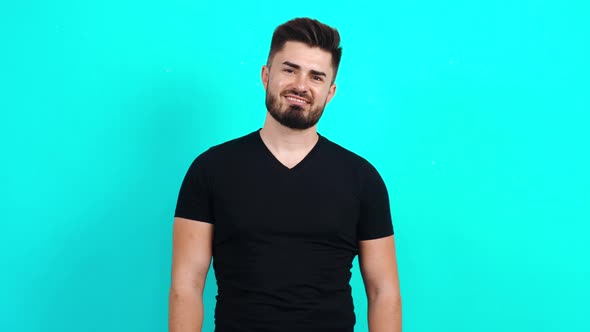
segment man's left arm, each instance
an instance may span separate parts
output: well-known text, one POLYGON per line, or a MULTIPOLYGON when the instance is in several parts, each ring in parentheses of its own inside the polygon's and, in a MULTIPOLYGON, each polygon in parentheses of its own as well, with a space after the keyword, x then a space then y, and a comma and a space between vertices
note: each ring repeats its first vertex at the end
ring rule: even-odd
POLYGON ((394 238, 392 234, 391 236, 370 240, 359 241, 359 262, 368 301, 368 319, 370 332, 401 332, 402 328, 401 303, 401 299, 395 249, 394 238))

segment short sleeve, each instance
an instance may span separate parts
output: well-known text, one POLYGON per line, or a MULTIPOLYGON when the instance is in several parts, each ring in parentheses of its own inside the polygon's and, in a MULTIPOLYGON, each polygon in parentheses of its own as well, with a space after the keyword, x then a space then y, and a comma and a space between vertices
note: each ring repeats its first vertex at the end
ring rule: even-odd
POLYGON ((361 168, 360 174, 361 204, 357 234, 358 240, 368 240, 380 238, 392 235, 393 230, 388 193, 385 184, 383 180, 375 168, 367 162, 361 168))
POLYGON ((183 181, 179 193, 175 213, 175 217, 183 218, 210 223, 214 223, 211 206, 212 202, 210 186, 210 175, 207 171, 206 155, 202 154, 193 161, 186 174, 183 181))

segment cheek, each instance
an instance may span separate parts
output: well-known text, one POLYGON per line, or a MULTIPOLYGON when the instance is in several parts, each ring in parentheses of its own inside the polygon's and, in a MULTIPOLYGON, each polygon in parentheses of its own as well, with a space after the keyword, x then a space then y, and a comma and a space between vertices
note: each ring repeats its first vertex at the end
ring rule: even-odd
POLYGON ((270 83, 273 89, 278 93, 284 90, 286 85, 285 86, 285 82, 278 79, 276 79, 273 81, 272 79, 270 83))
POLYGON ((321 99, 323 103, 323 101, 329 96, 329 88, 323 88, 318 91, 317 95, 319 98, 317 99, 321 99))

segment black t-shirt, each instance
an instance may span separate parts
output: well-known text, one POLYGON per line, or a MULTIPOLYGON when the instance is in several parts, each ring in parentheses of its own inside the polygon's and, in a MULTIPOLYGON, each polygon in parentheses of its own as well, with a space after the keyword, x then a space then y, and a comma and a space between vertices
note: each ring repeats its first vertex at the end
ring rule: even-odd
POLYGON ((358 241, 385 237, 393 234, 387 191, 383 181, 374 167, 364 159, 321 136, 311 152, 298 164, 290 169, 281 164, 266 147, 259 135, 258 131, 214 147, 197 157, 190 167, 181 186, 175 216, 214 224, 213 265, 218 285, 218 292, 215 319, 217 332, 310 331, 352 331, 355 321, 350 284, 352 262, 358 251, 358 241))

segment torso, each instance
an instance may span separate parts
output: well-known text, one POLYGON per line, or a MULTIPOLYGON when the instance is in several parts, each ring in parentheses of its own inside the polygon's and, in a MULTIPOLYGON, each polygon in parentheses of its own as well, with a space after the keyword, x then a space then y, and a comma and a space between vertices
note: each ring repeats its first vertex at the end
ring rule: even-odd
POLYGON ((361 211, 359 173, 366 161, 320 136, 317 142, 305 156, 292 165, 276 158, 263 142, 258 131, 211 149, 205 158, 210 174, 213 220, 215 227, 213 246, 213 263, 218 285, 216 316, 217 332, 232 331, 263 331, 271 325, 273 331, 313 331, 317 327, 322 331, 352 331, 355 321, 350 284, 352 261, 358 251, 358 224, 361 211))

